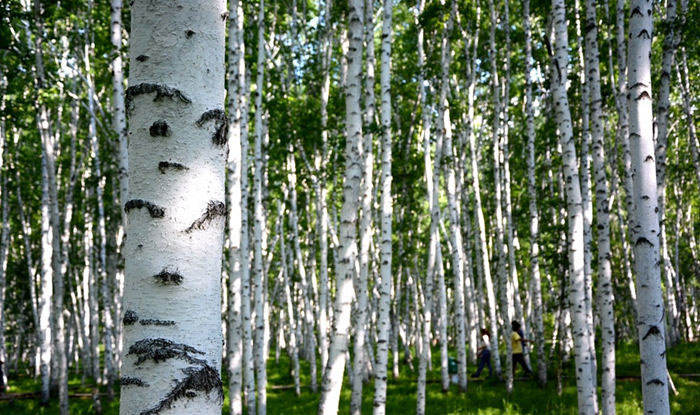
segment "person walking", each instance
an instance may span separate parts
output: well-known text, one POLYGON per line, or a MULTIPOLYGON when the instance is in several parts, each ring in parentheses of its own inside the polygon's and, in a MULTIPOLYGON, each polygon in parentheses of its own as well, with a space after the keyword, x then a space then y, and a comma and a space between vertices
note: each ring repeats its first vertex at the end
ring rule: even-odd
POLYGON ((478 368, 476 372, 472 375, 472 378, 479 378, 480 375, 485 366, 488 366, 489 372, 489 378, 492 374, 492 369, 490 360, 491 354, 489 349, 490 341, 490 334, 488 330, 483 327, 480 332, 481 334, 481 344, 478 350, 478 368))
POLYGON ((527 364, 524 358, 523 349, 525 343, 530 342, 530 340, 524 338, 522 334, 520 322, 516 321, 512 321, 511 324, 512 331, 511 335, 512 347, 513 375, 515 375, 516 368, 516 364, 520 364, 521 366, 528 376, 532 374, 532 371, 527 364))

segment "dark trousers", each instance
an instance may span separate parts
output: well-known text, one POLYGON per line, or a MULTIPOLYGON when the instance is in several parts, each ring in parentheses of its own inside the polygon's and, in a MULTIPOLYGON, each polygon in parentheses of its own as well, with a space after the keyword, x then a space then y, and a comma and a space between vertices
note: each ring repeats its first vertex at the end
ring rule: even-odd
POLYGON ((516 364, 520 364, 524 371, 528 374, 532 374, 531 370, 528 366, 526 362, 522 353, 518 353, 516 354, 512 354, 513 366, 513 374, 515 375, 516 368, 516 364))
POLYGON ((476 377, 480 376, 480 375, 485 366, 488 366, 489 372, 490 377, 492 373, 492 369, 490 359, 491 355, 489 349, 483 349, 479 356, 478 368, 474 375, 472 376, 476 377))

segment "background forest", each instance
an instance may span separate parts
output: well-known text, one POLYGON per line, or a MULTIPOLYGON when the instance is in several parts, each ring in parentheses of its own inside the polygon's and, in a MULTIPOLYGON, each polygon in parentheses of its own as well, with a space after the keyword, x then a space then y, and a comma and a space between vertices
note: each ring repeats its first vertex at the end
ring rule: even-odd
MULTIPOLYGON (((335 413, 330 390, 337 387, 341 413, 489 413, 616 413, 639 413, 650 384, 641 381, 637 343, 658 337, 679 395, 670 397, 673 413, 692 413, 698 395, 697 374, 700 321, 700 166, 696 86, 700 83, 700 3, 686 0, 649 2, 651 85, 635 98, 638 84, 629 82, 637 40, 626 32, 644 18, 639 0, 452 0, 434 1, 228 0, 226 45, 228 150, 226 224, 221 282, 224 408, 231 413, 335 413), (636 118, 630 115, 645 93, 653 108, 653 153, 657 211, 653 224, 634 217, 638 203, 634 196, 636 118), (535 380, 514 383, 511 335, 512 320, 522 323, 521 336, 532 341, 523 350, 535 380), (647 283, 639 261, 657 266, 660 328, 646 323, 647 283), (482 347, 490 348, 495 378, 470 382, 482 347), (354 254, 348 262, 344 242, 349 228, 356 237, 354 254), (338 362, 345 378, 330 379, 330 362, 338 362), (348 205, 348 188, 356 193, 355 205, 348 205), (569 125, 562 117, 564 106, 570 110, 569 125), (346 262, 352 279, 341 278, 346 262), (343 313, 352 314, 343 328, 343 313)), ((116 413, 120 388, 134 388, 134 380, 119 373, 127 351, 122 335, 130 316, 123 307, 128 155, 129 67, 149 57, 130 56, 131 10, 129 2, 3 0, 0 5, 0 381, 0 413, 116 413)), ((160 163, 160 173, 178 166, 160 163)))

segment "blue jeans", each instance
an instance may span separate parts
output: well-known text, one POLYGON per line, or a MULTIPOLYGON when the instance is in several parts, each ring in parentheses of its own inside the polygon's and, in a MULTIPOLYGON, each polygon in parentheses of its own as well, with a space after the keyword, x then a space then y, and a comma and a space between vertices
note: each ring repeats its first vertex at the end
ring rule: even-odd
POLYGON ((484 366, 488 366, 489 372, 489 376, 493 375, 492 374, 492 369, 490 359, 491 355, 489 349, 484 349, 481 353, 479 357, 478 367, 477 371, 472 375, 475 377, 479 377, 481 373, 484 368, 484 366))

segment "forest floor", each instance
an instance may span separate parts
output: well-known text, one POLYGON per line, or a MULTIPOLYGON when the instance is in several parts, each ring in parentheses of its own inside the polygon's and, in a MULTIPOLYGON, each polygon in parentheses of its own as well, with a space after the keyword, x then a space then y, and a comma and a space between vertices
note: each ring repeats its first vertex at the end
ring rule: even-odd
MULTIPOLYGON (((538 387, 535 380, 530 378, 517 378, 512 396, 508 397, 502 382, 492 379, 470 380, 467 394, 460 393, 456 385, 452 385, 449 392, 442 393, 440 383, 439 350, 433 352, 433 368, 428 377, 426 414, 447 415, 513 415, 517 414, 576 415, 576 392, 573 361, 568 362, 562 378, 562 395, 557 394, 555 371, 550 368, 548 385, 544 388, 538 387)), ((268 415, 312 415, 316 413, 320 393, 313 393, 308 386, 308 365, 302 365, 302 392, 300 397, 295 396, 292 377, 289 372, 289 361, 282 356, 277 363, 272 355, 268 365, 268 415)), ((671 413, 676 414, 697 414, 700 409, 700 342, 677 345, 668 351, 668 366, 679 395, 671 395, 671 413)), ((628 344, 617 347, 617 415, 636 415, 642 413, 639 359, 637 344, 628 344)), ((0 394, 0 414, 7 415, 33 414, 40 415, 58 414, 58 402, 54 399, 47 408, 38 405, 38 394, 40 383, 28 376, 10 379, 10 386, 6 394, 0 394)), ((387 405, 387 414, 415 414, 416 394, 416 373, 409 370, 407 365, 401 365, 402 371, 398 379, 389 378, 387 405)), ((95 414, 91 395, 91 385, 81 385, 79 376, 70 380, 71 414, 95 414)), ((369 382, 364 385, 363 414, 372 414, 373 383, 369 382)), ((101 396, 103 412, 107 415, 118 415, 118 399, 107 402, 103 389, 101 396)), ((349 412, 350 386, 346 382, 342 392, 340 406, 342 415, 349 412)), ((228 398, 225 399, 223 414, 228 414, 228 398)), ((468 373, 475 371, 472 365, 468 373)), ((417 361, 413 364, 417 370, 417 361)))

